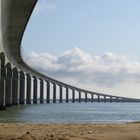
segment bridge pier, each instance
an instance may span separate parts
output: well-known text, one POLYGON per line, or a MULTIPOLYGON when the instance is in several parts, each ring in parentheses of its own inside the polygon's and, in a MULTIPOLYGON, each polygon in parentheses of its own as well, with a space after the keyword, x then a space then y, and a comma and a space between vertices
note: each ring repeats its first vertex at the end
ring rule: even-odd
POLYGON ((128 98, 128 102, 131 102, 131 100, 132 99, 128 98))
POLYGON ((57 84, 53 83, 53 103, 56 103, 56 85, 57 84))
POLYGON ((76 90, 72 89, 72 101, 74 104, 75 100, 75 91, 76 90))
POLYGON ((110 96, 110 103, 112 103, 112 96, 110 96))
POLYGON ((118 104, 119 100, 118 97, 116 97, 116 101, 118 104))
POLYGON ((47 85, 47 98, 46 96, 47 103, 50 103, 50 82, 46 81, 47 85))
POLYGON ((98 95, 98 104, 100 101, 100 95, 98 95))
POLYGON ((59 102, 62 103, 63 102, 62 99, 63 95, 62 94, 62 87, 63 86, 59 85, 60 91, 60 97, 58 98, 60 98, 59 102))
POLYGON ((23 71, 18 72, 20 73, 20 91, 19 100, 19 104, 25 104, 25 75, 23 71))
POLYGON ((26 92, 26 104, 31 104, 31 76, 28 72, 26 75, 27 76, 26 87, 27 91, 26 92))
POLYGON ((5 79, 6 75, 5 62, 5 57, 4 53, 0 53, 0 110, 5 110, 6 109, 5 96, 5 79))
POLYGON ((81 103, 81 91, 79 91, 79 103, 81 103))
POLYGON ((94 98, 94 94, 91 94, 91 103, 93 103, 94 98))
POLYGON ((0 110, 5 110, 6 109, 5 96, 5 66, 1 66, 1 71, 0 84, 0 110))
POLYGON ((66 103, 70 102, 69 101, 69 90, 66 86, 66 103))
POLYGON ((5 101, 6 99, 5 103, 6 101, 6 106, 8 107, 12 106, 12 74, 11 65, 12 64, 8 63, 6 65, 6 84, 5 88, 6 94, 5 101))
POLYGON ((119 98, 119 101, 123 103, 124 102, 123 98, 119 98))
POLYGON ((37 80, 36 76, 33 76, 33 103, 36 104, 37 104, 37 86, 38 88, 37 80))
POLYGON ((106 96, 104 96, 104 103, 106 103, 106 96))
POLYGON ((44 83, 42 79, 38 79, 40 80, 40 103, 43 104, 44 102, 44 83))
POLYGON ((18 105, 19 103, 18 99, 19 97, 19 77, 17 68, 13 68, 12 73, 13 73, 12 76, 13 74, 12 79, 12 104, 14 105, 18 105))
POLYGON ((85 103, 87 103, 87 93, 85 93, 85 103))

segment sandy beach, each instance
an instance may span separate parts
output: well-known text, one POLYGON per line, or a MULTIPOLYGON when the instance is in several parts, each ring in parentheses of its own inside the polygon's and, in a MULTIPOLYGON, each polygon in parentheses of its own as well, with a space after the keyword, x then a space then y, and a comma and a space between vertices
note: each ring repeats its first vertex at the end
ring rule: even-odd
POLYGON ((116 124, 30 124, 24 123, 26 124, 16 123, 0 123, 0 140, 140 140, 140 123, 134 123, 116 124))

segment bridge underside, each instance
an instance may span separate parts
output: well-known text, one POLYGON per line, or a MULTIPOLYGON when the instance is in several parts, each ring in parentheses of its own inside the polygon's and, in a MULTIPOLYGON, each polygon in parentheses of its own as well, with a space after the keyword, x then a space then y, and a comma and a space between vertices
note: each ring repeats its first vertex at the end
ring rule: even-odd
POLYGON ((22 0, 24 1, 16 0, 0 0, 0 26, 1 24, 0 31, 0 88, 0 110, 6 109, 6 107, 14 105, 22 104, 51 103, 57 103, 57 102, 61 103, 66 102, 66 103, 73 102, 103 102, 139 102, 139 99, 135 99, 110 95, 93 92, 78 88, 56 80, 46 76, 34 70, 27 65, 23 60, 21 56, 21 43, 24 32, 27 24, 34 8, 36 4, 37 0, 22 0))

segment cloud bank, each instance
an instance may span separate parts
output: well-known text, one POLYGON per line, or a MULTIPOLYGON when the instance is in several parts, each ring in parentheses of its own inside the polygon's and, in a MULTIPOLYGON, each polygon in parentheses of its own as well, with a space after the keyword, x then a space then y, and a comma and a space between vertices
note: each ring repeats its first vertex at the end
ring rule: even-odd
POLYGON ((131 62, 130 60, 125 57, 121 55, 117 55, 109 52, 104 53, 100 56, 95 56, 93 57, 87 53, 84 52, 78 48, 73 48, 75 49, 70 50, 58 55, 57 56, 49 53, 40 53, 42 54, 35 53, 31 53, 25 61, 32 67, 38 71, 46 75, 59 79, 59 78, 63 79, 67 78, 72 80, 72 79, 84 84, 94 84, 101 87, 108 87, 115 86, 124 82, 130 82, 139 83, 140 81, 140 63, 135 62, 131 62))

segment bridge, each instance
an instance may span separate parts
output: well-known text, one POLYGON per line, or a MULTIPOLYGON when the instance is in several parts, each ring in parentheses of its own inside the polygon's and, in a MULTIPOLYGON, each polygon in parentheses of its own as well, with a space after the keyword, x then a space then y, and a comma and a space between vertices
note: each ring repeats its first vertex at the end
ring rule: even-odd
POLYGON ((59 81, 42 74, 37 71, 33 69, 24 62, 21 55, 21 43, 24 32, 33 10, 38 0, 0 0, 0 58, 0 110, 4 110, 8 107, 11 107, 12 105, 25 104, 49 103, 64 103, 74 102, 72 103, 79 102, 118 102, 140 102, 140 99, 130 98, 99 93, 79 88, 59 81), (39 86, 39 92, 37 91, 39 86), (50 97, 53 93, 52 98, 50 97))

